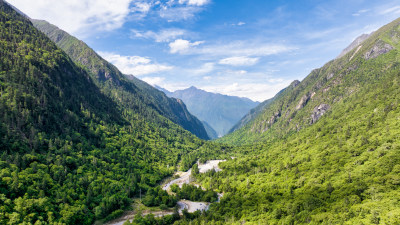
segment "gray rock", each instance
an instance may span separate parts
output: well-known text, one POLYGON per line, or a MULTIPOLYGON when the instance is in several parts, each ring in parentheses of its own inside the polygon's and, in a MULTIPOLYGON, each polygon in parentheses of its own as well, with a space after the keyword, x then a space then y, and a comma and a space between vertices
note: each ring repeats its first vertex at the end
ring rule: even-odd
POLYGON ((367 60, 375 58, 383 54, 385 54, 392 50, 393 48, 394 47, 389 44, 385 43, 382 41, 378 41, 369 51, 365 53, 364 58, 367 60))
POLYGON ((291 85, 293 88, 297 87, 300 83, 300 81, 296 80, 292 82, 291 85))
POLYGON ((303 108, 307 103, 310 99, 310 96, 308 92, 307 94, 302 97, 299 102, 297 106, 296 105, 296 110, 299 110, 303 108))
POLYGON ((337 58, 337 59, 342 57, 347 54, 347 53, 351 51, 364 42, 367 38, 371 36, 372 32, 371 34, 363 34, 355 39, 348 47, 343 50, 337 58))
POLYGON ((311 115, 311 124, 313 124, 318 121, 321 117, 323 115, 330 109, 330 106, 327 104, 322 104, 318 106, 314 108, 314 109, 311 115))

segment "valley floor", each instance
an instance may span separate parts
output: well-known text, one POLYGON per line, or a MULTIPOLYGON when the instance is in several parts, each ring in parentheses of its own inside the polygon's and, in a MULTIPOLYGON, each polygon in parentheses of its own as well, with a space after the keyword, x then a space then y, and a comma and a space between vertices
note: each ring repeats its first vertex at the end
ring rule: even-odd
MULTIPOLYGON (((104 224, 107 225, 122 225, 128 220, 132 221, 133 218, 141 211, 142 216, 152 214, 156 217, 161 217, 167 215, 171 215, 174 213, 173 210, 161 210, 156 207, 151 208, 143 206, 138 198, 134 202, 133 206, 134 210, 125 212, 121 217, 104 224)), ((180 187, 184 184, 193 184, 191 178, 191 169, 185 172, 179 171, 174 174, 174 176, 180 176, 166 183, 161 184, 163 190, 165 190, 170 194, 172 194, 170 187, 171 185, 176 184, 180 187)), ((182 214, 182 212, 185 208, 190 214, 198 210, 200 211, 204 211, 208 210, 210 203, 206 202, 195 202, 187 200, 180 200, 177 204, 179 213, 182 214)), ((223 162, 227 160, 211 160, 203 164, 199 164, 198 168, 200 173, 204 173, 213 169, 217 172, 221 170, 218 165, 221 162, 223 162)), ((223 194, 218 194, 218 202, 222 195, 223 194)))

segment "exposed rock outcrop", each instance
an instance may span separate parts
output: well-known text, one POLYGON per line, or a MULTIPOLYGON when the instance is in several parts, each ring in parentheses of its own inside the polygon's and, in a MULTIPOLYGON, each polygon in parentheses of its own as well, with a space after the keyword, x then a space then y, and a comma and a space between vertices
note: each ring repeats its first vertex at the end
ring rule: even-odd
POLYGON ((292 82, 291 85, 293 88, 297 87, 300 83, 300 81, 296 80, 292 82))
POLYGON ((383 54, 385 54, 392 50, 393 48, 394 47, 389 44, 385 43, 382 41, 378 41, 369 51, 365 53, 364 58, 367 60, 375 58, 383 54))
POLYGON ((269 125, 275 124, 273 123, 277 122, 278 118, 280 118, 281 114, 281 112, 279 111, 275 113, 274 114, 270 119, 270 120, 268 121, 269 125))
POLYGON ((296 110, 299 110, 303 108, 307 103, 310 99, 310 94, 308 93, 302 97, 299 102, 297 106, 296 105, 296 110))
POLYGON ((367 38, 371 36, 372 32, 371 34, 363 34, 355 39, 347 48, 345 48, 337 58, 340 58, 347 54, 347 53, 351 51, 364 42, 367 38))
POLYGON ((321 117, 323 115, 330 109, 330 106, 327 104, 322 104, 318 106, 314 108, 314 109, 311 115, 311 122, 309 123, 313 124, 318 121, 321 117))

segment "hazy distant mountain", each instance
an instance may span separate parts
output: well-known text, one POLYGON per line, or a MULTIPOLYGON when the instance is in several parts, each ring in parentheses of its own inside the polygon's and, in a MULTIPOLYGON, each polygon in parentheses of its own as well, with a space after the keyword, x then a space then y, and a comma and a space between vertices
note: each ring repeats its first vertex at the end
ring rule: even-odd
MULTIPOLYGON (((214 129, 219 137, 224 135, 245 115, 253 108, 257 106, 260 102, 255 102, 247 98, 243 98, 207 92, 192 86, 188 89, 171 92, 162 88, 156 87, 171 97, 182 99, 190 112, 201 120, 207 122, 210 127, 214 129)), ((210 133, 208 133, 209 137, 210 133)))
POLYGON ((217 133, 206 121, 202 121, 204 127, 210 139, 216 139, 218 138, 218 134, 217 133))

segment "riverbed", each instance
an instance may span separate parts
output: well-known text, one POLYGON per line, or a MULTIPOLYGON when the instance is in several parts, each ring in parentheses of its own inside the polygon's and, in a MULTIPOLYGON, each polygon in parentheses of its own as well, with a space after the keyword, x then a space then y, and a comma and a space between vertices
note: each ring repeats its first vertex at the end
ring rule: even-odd
MULTIPOLYGON (((210 203, 204 202, 194 202, 186 200, 181 200, 177 203, 179 210, 180 215, 185 208, 188 212, 192 213, 198 210, 203 211, 208 210, 210 203)), ((165 184, 161 185, 163 190, 170 192, 170 186, 173 184, 178 184, 181 188, 184 183, 189 184, 191 181, 191 169, 187 170, 189 171, 184 172, 180 171, 175 173, 175 175, 179 175, 179 178, 173 180, 165 184)), ((211 160, 203 164, 198 164, 200 174, 214 169, 216 172, 221 171, 218 165, 221 161, 222 162, 227 160, 211 160)), ((121 225, 128 220, 132 221, 135 215, 133 212, 129 212, 117 219, 106 223, 106 225, 121 225)), ((161 211, 159 212, 144 212, 141 214, 146 215, 151 213, 158 217, 174 214, 170 211, 161 211)), ((222 196, 222 194, 219 194, 218 201, 222 196)))

